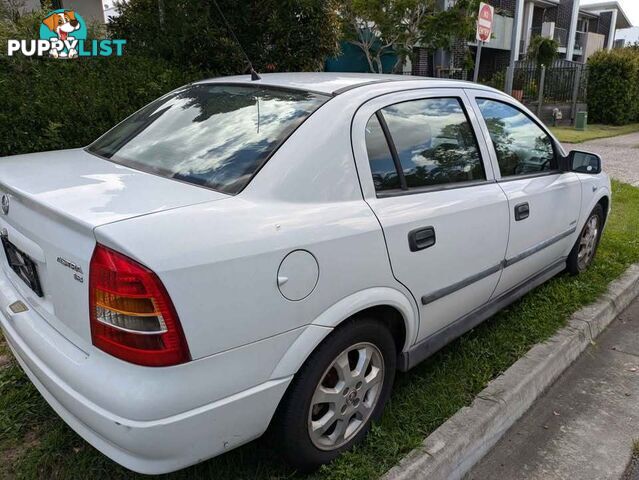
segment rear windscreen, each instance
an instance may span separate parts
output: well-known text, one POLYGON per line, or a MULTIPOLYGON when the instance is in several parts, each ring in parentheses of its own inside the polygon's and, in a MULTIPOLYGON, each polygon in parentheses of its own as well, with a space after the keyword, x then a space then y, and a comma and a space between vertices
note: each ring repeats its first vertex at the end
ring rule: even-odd
POLYGON ((282 141, 315 110, 327 100, 328 96, 309 92, 261 87, 212 84, 199 84, 185 87, 153 102, 119 124, 88 147, 88 151, 123 165, 232 194, 241 191, 282 141))

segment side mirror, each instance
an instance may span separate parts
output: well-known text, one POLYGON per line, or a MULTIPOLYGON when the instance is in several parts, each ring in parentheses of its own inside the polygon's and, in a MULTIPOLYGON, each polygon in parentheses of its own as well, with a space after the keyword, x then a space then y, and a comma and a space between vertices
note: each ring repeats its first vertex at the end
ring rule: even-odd
POLYGON ((596 154, 587 152, 572 150, 564 160, 564 166, 563 170, 587 174, 599 174, 602 170, 602 161, 600 156, 596 154))

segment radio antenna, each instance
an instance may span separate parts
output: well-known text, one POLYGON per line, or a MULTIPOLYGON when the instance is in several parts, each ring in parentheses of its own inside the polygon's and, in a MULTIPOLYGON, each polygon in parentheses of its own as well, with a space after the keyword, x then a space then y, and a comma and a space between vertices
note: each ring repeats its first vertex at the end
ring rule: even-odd
POLYGON ((260 80, 261 78, 254 68, 250 59, 239 41, 230 25, 225 17, 216 0, 212 0, 227 29, 230 34, 235 42, 237 44, 249 65, 250 68, 251 78, 252 81, 260 80))

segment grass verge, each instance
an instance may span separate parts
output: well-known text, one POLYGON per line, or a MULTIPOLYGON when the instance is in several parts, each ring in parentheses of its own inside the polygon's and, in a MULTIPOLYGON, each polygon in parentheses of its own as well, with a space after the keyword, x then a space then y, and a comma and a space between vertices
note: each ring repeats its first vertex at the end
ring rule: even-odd
MULTIPOLYGON (((398 375, 393 395, 381 423, 375 426, 364 444, 307 478, 317 480, 369 479, 380 476, 460 408, 470 403, 489 381, 504 371, 535 344, 548 338, 564 325, 571 314, 583 306, 593 302, 630 264, 639 261, 639 189, 615 181, 613 185, 613 210, 595 262, 589 271, 578 277, 560 275, 462 337, 410 372, 398 375)), ((87 444, 62 422, 40 397, 14 362, 0 369, 0 475, 18 478, 84 479, 125 479, 141 477, 116 465, 87 444)), ((271 480, 295 477, 294 473, 281 463, 266 440, 259 440, 207 462, 164 477, 168 479, 209 479, 267 478, 271 480)))
POLYGON ((579 131, 570 126, 550 127, 550 129, 560 142, 573 143, 580 143, 591 140, 619 136, 639 131, 639 123, 633 124, 619 126, 595 124, 589 125, 585 131, 579 131))
POLYGON ((639 440, 635 440, 633 443, 632 455, 631 459, 621 480, 639 480, 639 440))

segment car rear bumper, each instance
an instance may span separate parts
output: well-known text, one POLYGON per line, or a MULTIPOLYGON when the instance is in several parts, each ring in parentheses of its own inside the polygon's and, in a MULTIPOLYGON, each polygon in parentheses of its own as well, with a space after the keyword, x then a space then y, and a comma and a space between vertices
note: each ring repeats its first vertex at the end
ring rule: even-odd
MULTIPOLYGON (((86 381, 85 370, 90 367, 95 383, 100 383, 111 375, 110 369, 114 359, 102 354, 89 355, 70 343, 48 324, 32 309, 15 315, 8 306, 21 299, 4 274, 0 270, 0 324, 8 344, 20 365, 41 394, 64 421, 89 443, 116 462, 134 471, 149 474, 165 473, 185 467, 217 455, 260 436, 266 429, 274 412, 292 377, 267 380, 252 387, 188 410, 152 419, 136 420, 124 417, 104 407, 110 404, 108 395, 121 396, 122 391, 115 391, 130 385, 131 378, 119 384, 101 386, 105 402, 98 402, 83 395, 81 385, 73 384, 74 379, 86 381)), ((140 387, 131 392, 131 401, 148 402, 149 410, 154 410, 163 399, 157 396, 155 387, 151 384, 147 396, 140 387)), ((180 387, 183 395, 197 396, 197 377, 192 392, 180 385, 165 384, 166 392, 180 387)), ((189 375, 185 370, 180 376, 189 375)))

